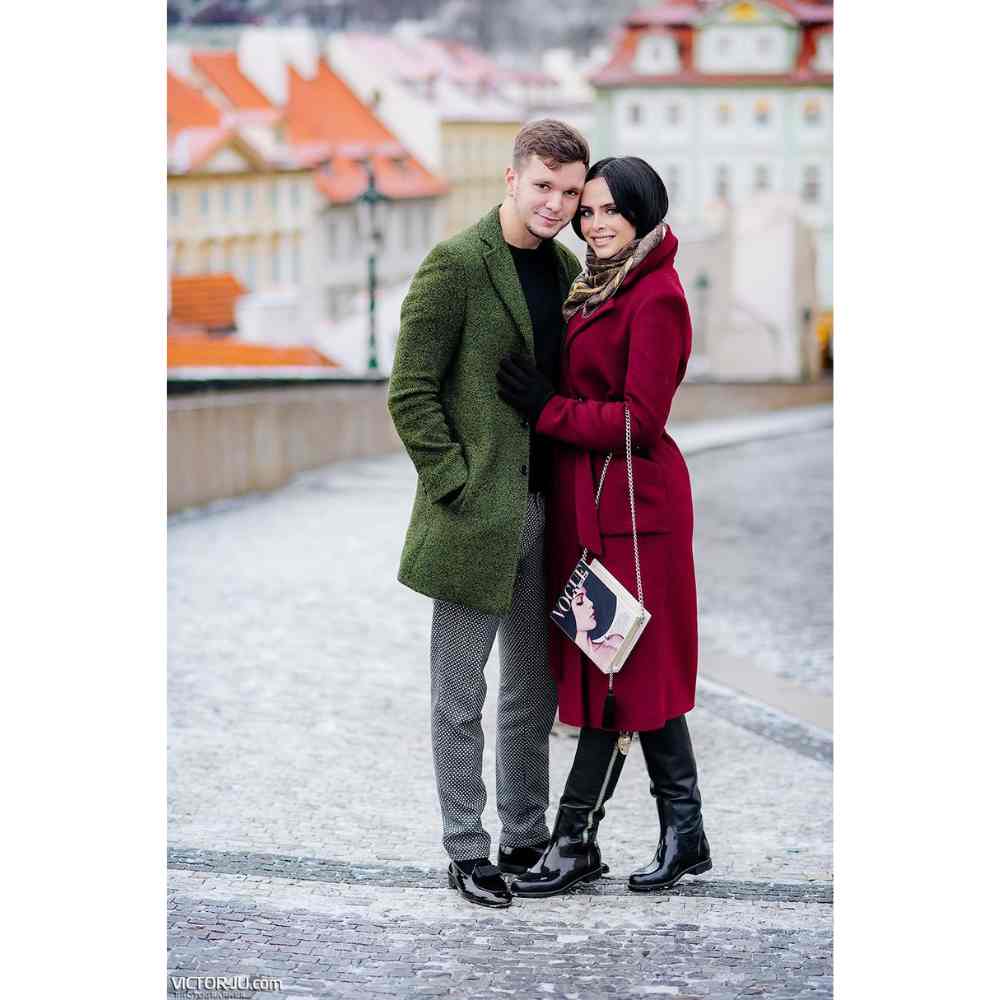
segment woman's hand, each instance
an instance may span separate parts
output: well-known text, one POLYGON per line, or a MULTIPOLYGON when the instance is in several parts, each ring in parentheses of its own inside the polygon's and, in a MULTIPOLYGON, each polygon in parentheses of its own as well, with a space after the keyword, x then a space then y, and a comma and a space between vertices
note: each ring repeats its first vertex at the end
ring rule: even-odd
POLYGON ((526 355, 507 354, 501 360, 497 376, 499 398, 525 417, 533 428, 547 402, 555 393, 554 388, 549 380, 526 355))

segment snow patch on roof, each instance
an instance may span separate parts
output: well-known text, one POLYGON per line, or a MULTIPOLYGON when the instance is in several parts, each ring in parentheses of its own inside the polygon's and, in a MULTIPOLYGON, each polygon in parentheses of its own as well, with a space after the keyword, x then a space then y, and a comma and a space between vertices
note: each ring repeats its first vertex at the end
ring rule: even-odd
POLYGON ((284 106, 288 99, 288 67, 293 67, 300 76, 310 81, 317 75, 319 55, 318 44, 312 32, 305 28, 252 28, 241 32, 237 46, 237 56, 240 69, 268 98, 275 105, 284 106))

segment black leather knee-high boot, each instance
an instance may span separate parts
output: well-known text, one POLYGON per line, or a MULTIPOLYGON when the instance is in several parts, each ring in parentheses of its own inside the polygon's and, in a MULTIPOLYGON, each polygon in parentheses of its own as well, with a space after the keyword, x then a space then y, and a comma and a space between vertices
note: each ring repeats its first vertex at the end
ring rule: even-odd
POLYGON ((685 716, 669 720, 661 730, 639 733, 651 783, 651 792, 656 800, 660 826, 660 835, 655 855, 650 864, 630 875, 628 886, 632 891, 650 891, 672 887, 686 874, 701 874, 711 869, 712 863, 708 841, 704 833, 695 759, 685 716))
POLYGON ((536 866, 510 883, 512 895, 541 898, 560 894, 579 884, 594 881, 609 869, 602 861, 596 838, 598 826, 605 813, 605 805, 614 792, 631 741, 628 734, 585 728, 580 733, 578 748, 560 803, 551 838, 542 857, 536 866))

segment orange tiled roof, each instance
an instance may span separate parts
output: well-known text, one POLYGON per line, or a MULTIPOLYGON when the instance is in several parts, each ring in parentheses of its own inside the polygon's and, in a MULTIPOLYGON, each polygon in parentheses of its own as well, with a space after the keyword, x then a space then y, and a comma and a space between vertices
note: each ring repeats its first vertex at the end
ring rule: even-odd
POLYGON ((832 83, 832 74, 813 71, 809 65, 816 50, 816 40, 821 33, 832 30, 833 4, 801 2, 797 0, 769 0, 797 19, 803 29, 803 43, 794 69, 787 73, 703 73, 695 69, 693 58, 693 26, 707 7, 706 0, 663 0, 659 7, 637 10, 628 17, 622 30, 617 33, 609 62, 588 77, 595 86, 615 86, 635 83, 733 85, 747 84, 782 85, 809 83, 825 84, 832 83), (680 72, 665 74, 638 73, 633 67, 639 39, 652 34, 672 35, 679 46, 680 72))
MULTIPOLYGON (((371 155, 376 184, 380 192, 389 198, 398 199, 426 197, 446 193, 447 183, 438 178, 425 168, 412 156, 405 154, 397 159, 380 153, 371 155)), ((314 173, 315 187, 332 202, 339 204, 353 201, 366 189, 368 182, 366 170, 357 160, 343 155, 333 155, 328 164, 314 173)))
POLYGON ((367 174, 353 153, 367 152, 371 155, 377 184, 384 194, 393 198, 426 197, 444 193, 448 186, 401 146, 395 136, 338 76, 320 58, 315 77, 308 80, 289 66, 289 85, 286 117, 289 140, 297 146, 327 142, 334 151, 329 168, 316 173, 316 187, 334 202, 346 202, 354 199, 367 186, 367 174))
POLYGON ((269 345, 249 343, 231 337, 222 339, 189 334, 185 335, 167 335, 167 368, 198 367, 274 367, 295 366, 336 368, 341 366, 313 348, 302 346, 277 347, 269 345))
POLYGON ((289 65, 289 83, 286 110, 289 139, 294 143, 324 140, 336 143, 353 142, 381 143, 398 141, 364 103, 329 67, 325 59, 319 58, 315 76, 311 79, 305 78, 289 65))
POLYGON ((273 106, 267 98, 240 70, 236 51, 192 52, 191 59, 192 66, 214 85, 225 97, 235 110, 271 110, 273 106))
POLYGON ((192 53, 192 64, 236 106, 223 114, 204 94, 168 71, 168 123, 172 154, 178 170, 191 170, 208 160, 221 145, 233 139, 240 115, 285 117, 291 162, 302 168, 329 162, 315 174, 316 188, 335 204, 352 201, 367 187, 367 173, 358 158, 370 156, 378 186, 385 196, 396 199, 431 197, 447 192, 447 182, 420 163, 321 57, 314 77, 308 80, 289 65, 288 101, 283 111, 270 106, 261 92, 239 71, 236 52, 192 53))
POLYGON ((171 276, 171 309, 170 318, 176 323, 188 324, 209 329, 232 329, 235 325, 235 304, 237 299, 246 293, 246 289, 231 273, 185 276, 171 276))
POLYGON ((205 328, 199 325, 177 321, 172 317, 168 317, 167 326, 167 332, 168 336, 188 336, 192 335, 205 336, 207 332, 205 328))
MULTIPOLYGON (((662 0, 658 5, 635 10, 626 18, 626 24, 632 26, 679 24, 692 24, 708 13, 713 0, 662 0)), ((833 0, 767 0, 768 3, 781 9, 793 17, 801 24, 829 24, 833 22, 833 0)))
POLYGON ((815 37, 825 29, 803 28, 804 41, 796 67, 788 73, 706 73, 695 70, 693 60, 693 28, 686 26, 665 28, 657 27, 633 27, 629 26, 618 36, 617 43, 608 62, 588 78, 597 87, 626 85, 636 83, 659 84, 718 85, 726 86, 752 84, 781 86, 807 83, 826 84, 832 83, 832 74, 812 70, 807 62, 815 53, 815 37), (650 34, 668 34, 676 40, 681 64, 678 72, 660 74, 638 73, 633 65, 640 39, 650 34))
POLYGON ((212 128, 220 126, 222 119, 221 111, 196 88, 185 82, 168 70, 167 75, 167 107, 168 133, 172 138, 177 132, 190 128, 212 128))

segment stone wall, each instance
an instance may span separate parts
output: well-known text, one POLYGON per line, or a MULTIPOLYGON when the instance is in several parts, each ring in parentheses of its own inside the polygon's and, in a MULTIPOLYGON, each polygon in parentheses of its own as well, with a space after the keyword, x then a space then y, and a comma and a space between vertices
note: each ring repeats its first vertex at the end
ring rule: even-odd
MULTIPOLYGON (((168 398, 168 512, 248 493, 276 489, 301 472, 341 460, 398 452, 402 447, 386 408, 386 383, 286 386, 247 390, 214 391, 168 398)), ((670 424, 719 419, 832 401, 833 388, 830 380, 811 383, 684 383, 671 405, 670 424)))
POLYGON ((668 423, 732 418, 747 415, 797 407, 812 406, 833 402, 833 381, 824 378, 814 382, 764 382, 760 383, 744 382, 727 383, 713 382, 683 382, 674 396, 668 423))
POLYGON ((386 387, 385 383, 282 387, 241 391, 212 392, 168 398, 168 512, 250 492, 276 489, 291 480, 297 473, 340 460, 396 452, 402 447, 386 410, 386 387))

